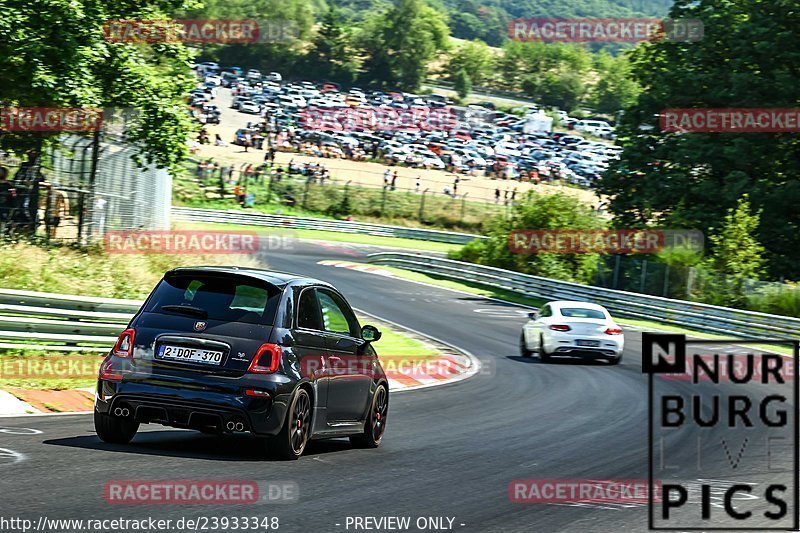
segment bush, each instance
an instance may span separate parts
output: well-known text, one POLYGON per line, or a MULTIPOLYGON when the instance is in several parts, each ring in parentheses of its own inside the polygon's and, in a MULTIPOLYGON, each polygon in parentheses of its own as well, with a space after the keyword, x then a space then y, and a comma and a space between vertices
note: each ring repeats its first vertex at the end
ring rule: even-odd
POLYGON ((559 229, 601 229, 604 222, 587 207, 575 198, 561 194, 543 196, 530 192, 512 207, 511 216, 508 220, 500 214, 487 223, 489 238, 481 241, 474 241, 450 256, 455 259, 557 279, 586 283, 590 283, 594 281, 598 265, 598 254, 560 254, 550 253, 524 254, 512 252, 509 247, 509 236, 512 231, 542 229, 552 230, 559 229))

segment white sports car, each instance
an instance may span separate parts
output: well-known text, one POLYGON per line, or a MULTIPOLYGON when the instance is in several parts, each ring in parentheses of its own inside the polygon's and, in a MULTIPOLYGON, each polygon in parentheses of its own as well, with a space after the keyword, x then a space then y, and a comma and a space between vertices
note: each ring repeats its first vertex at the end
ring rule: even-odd
POLYGON ((607 310, 599 305, 575 301, 555 301, 545 304, 539 311, 528 314, 530 319, 524 326, 520 338, 520 352, 523 357, 530 357, 536 352, 542 362, 548 362, 552 356, 578 356, 596 359, 605 359, 611 364, 618 364, 621 360, 624 347, 624 338, 621 327, 615 322, 607 310))

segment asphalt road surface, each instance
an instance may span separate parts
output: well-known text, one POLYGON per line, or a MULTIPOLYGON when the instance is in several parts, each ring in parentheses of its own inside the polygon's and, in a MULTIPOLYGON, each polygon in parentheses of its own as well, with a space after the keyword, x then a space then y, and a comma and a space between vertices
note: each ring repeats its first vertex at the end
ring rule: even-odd
MULTIPOLYGON (((545 364, 518 356, 518 337, 528 309, 505 303, 367 273, 316 264, 321 259, 356 259, 363 251, 348 245, 300 243, 293 250, 269 253, 265 259, 272 269, 303 273, 333 282, 355 307, 435 337, 471 352, 481 360, 484 370, 468 380, 445 386, 394 394, 390 401, 387 432, 381 447, 373 450, 352 449, 347 440, 315 442, 298 462, 279 462, 265 456, 261 441, 248 437, 213 437, 194 432, 144 426, 130 445, 104 445, 94 434, 91 415, 0 418, 0 433, 0 517, 83 519, 275 516, 280 520, 279 531, 354 531, 353 517, 410 517, 413 532, 419 518, 442 517, 443 527, 431 522, 423 530, 495 531, 500 532, 647 531, 647 503, 593 501, 568 504, 513 503, 509 497, 509 483, 519 479, 647 480, 648 471, 647 380, 641 369, 641 334, 627 331, 624 361, 618 366, 574 361, 545 364), (287 504, 227 505, 109 505, 104 498, 104 486, 109 480, 225 479, 293 482, 299 489, 299 501, 287 504)), ((686 481, 715 480, 716 487, 738 481, 752 484, 755 504, 744 500, 736 505, 766 505, 762 488, 770 481, 789 474, 792 456, 790 449, 770 452, 777 473, 766 473, 754 457, 767 453, 763 435, 725 433, 721 428, 701 431, 688 427, 673 431, 665 441, 666 459, 657 477, 686 481), (752 437, 742 452, 742 436, 752 437)), ((657 390, 691 393, 690 382, 657 380, 657 390)), ((699 517, 699 494, 692 494, 683 512, 699 517)), ((722 505, 716 488, 712 498, 714 518, 721 517, 722 505)), ((75 526, 47 529, 51 531, 79 530, 75 526)), ((753 387, 756 397, 768 389, 753 387)))

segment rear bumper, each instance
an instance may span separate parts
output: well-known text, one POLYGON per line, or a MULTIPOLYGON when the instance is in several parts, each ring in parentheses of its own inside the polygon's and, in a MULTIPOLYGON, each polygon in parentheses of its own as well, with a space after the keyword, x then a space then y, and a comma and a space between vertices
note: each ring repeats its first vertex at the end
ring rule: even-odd
POLYGON ((620 356, 622 352, 621 348, 618 350, 610 348, 600 348, 571 346, 562 346, 556 348, 552 354, 553 355, 578 356, 589 358, 614 359, 620 356))
POLYGON ((193 429, 210 428, 221 432, 246 431, 259 435, 276 435, 282 427, 292 389, 288 384, 273 383, 271 387, 260 384, 258 389, 267 395, 256 397, 244 395, 244 388, 233 388, 228 391, 217 390, 211 391, 204 387, 188 388, 142 382, 123 382, 100 380, 97 385, 94 410, 117 417, 120 409, 125 409, 126 415, 141 423, 154 423, 173 427, 193 429))

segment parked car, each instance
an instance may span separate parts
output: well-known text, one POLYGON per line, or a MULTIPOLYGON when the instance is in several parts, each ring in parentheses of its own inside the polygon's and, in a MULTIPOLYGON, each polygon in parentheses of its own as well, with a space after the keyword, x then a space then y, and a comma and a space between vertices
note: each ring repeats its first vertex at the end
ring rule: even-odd
POLYGON ((95 395, 94 422, 97 435, 105 442, 120 444, 131 442, 141 424, 158 424, 216 434, 249 433, 267 438, 271 449, 284 459, 298 459, 311 439, 348 437, 356 447, 379 447, 386 427, 389 396, 388 381, 372 344, 382 336, 375 326, 361 325, 343 295, 331 284, 302 276, 256 269, 229 267, 177 268, 166 273, 101 364, 95 395))
POLYGON ((238 108, 239 112, 243 113, 254 114, 259 114, 261 111, 261 106, 257 103, 251 100, 245 100, 240 103, 238 108))
POLYGON ((604 359, 614 366, 621 361, 624 347, 624 338, 621 327, 615 322, 608 311, 600 305, 576 301, 553 301, 546 304, 538 311, 530 313, 528 322, 524 325, 520 337, 520 352, 523 357, 530 357, 536 352, 542 362, 550 361, 553 356, 577 356, 594 359, 604 359))

